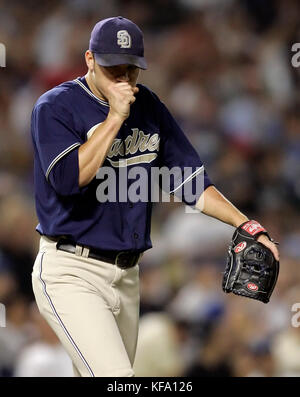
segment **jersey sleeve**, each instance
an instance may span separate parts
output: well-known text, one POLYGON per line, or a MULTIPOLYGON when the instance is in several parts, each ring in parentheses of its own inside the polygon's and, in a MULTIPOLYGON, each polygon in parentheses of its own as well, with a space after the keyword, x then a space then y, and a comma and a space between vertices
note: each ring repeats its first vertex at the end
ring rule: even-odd
POLYGON ((210 186, 213 185, 198 154, 182 130, 165 105, 159 101, 159 115, 161 133, 160 152, 160 164, 170 172, 170 183, 165 186, 161 186, 163 190, 170 194, 173 194, 188 205, 194 206, 205 189, 210 186))
POLYGON ((75 132, 71 115, 62 107, 47 103, 41 103, 33 109, 31 121, 31 128, 33 141, 40 160, 40 163, 47 181, 51 184, 58 194, 67 195, 79 193, 79 179, 78 148, 83 143, 79 134, 75 132))

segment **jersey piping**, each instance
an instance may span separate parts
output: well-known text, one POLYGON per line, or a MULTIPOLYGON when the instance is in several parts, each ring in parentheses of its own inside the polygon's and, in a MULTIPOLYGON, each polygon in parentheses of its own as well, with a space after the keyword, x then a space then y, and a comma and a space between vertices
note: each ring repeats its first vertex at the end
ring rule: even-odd
POLYGON ((79 142, 73 144, 67 148, 56 157, 50 164, 46 172, 46 178, 48 181, 49 175, 50 173, 55 164, 63 157, 75 148, 81 145, 79 142))
POLYGON ((204 166, 201 166, 200 168, 193 173, 187 178, 178 186, 173 190, 168 193, 170 194, 176 192, 178 189, 186 183, 193 179, 195 177, 200 173, 203 171, 204 171, 204 166))
POLYGON ((109 104, 105 101, 102 100, 93 94, 78 78, 74 80, 77 84, 87 92, 92 98, 96 100, 101 104, 107 107, 109 107, 109 104))

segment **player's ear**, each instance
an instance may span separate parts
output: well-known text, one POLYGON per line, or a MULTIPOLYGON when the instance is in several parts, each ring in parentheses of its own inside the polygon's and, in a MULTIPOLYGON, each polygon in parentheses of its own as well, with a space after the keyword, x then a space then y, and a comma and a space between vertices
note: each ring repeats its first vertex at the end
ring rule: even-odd
POLYGON ((95 60, 94 57, 93 53, 89 50, 88 49, 85 53, 85 58, 87 66, 90 71, 93 71, 94 69, 95 60))

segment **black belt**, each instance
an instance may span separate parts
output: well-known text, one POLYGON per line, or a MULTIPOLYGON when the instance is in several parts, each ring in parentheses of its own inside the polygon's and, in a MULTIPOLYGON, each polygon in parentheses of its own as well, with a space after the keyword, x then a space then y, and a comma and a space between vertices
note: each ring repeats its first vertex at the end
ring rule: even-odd
POLYGON ((51 240, 57 241, 56 248, 59 250, 75 254, 76 250, 76 245, 83 249, 88 247, 89 251, 88 257, 105 262, 107 262, 115 265, 122 269, 125 269, 133 267, 137 264, 140 258, 141 253, 137 252, 133 253, 124 251, 104 251, 85 246, 78 244, 72 242, 63 238, 57 239, 50 237, 51 240))

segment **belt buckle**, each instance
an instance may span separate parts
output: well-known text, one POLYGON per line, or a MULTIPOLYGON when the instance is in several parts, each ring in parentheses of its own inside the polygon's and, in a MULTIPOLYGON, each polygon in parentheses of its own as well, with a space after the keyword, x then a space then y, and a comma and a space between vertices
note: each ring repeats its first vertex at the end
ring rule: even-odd
POLYGON ((136 261, 135 259, 134 263, 132 259, 128 264, 129 265, 125 265, 125 266, 119 263, 118 262, 119 257, 123 254, 130 255, 124 251, 122 251, 118 253, 115 259, 115 265, 122 269, 126 269, 134 266, 136 261))

